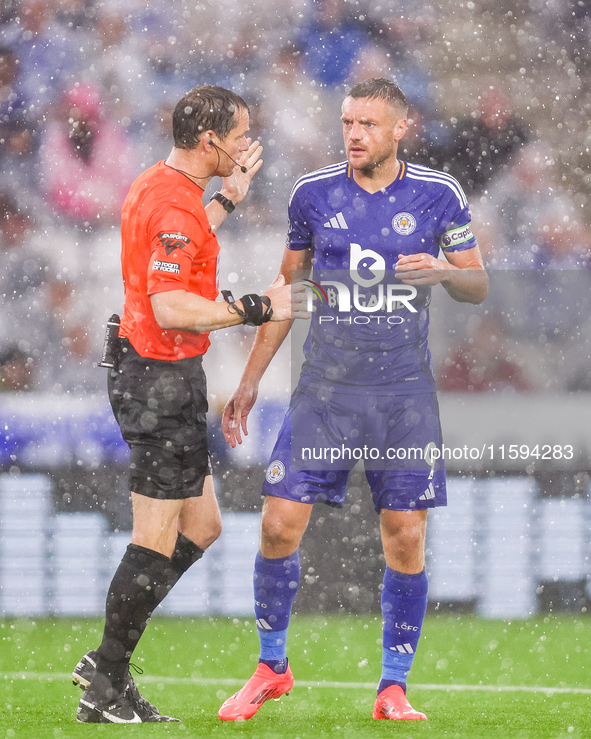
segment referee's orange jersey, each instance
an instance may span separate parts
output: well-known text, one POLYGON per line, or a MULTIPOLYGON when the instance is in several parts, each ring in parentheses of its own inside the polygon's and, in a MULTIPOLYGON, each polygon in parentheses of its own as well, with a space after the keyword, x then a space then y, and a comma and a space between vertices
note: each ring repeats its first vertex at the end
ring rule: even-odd
POLYGON ((150 295, 167 291, 184 290, 214 301, 218 294, 217 278, 219 247, 217 239, 210 226, 202 200, 203 190, 184 175, 161 162, 146 170, 133 184, 122 207, 122 265, 125 293, 124 309, 119 335, 128 338, 134 348, 141 356, 162 360, 176 360, 204 354, 210 344, 208 332, 200 333, 172 329, 164 331, 157 323, 151 306, 150 295))

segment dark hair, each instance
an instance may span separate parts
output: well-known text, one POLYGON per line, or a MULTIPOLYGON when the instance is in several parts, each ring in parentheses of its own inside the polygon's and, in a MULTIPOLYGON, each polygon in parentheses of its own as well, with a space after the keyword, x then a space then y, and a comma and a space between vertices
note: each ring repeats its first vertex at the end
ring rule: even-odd
POLYGON ((392 106, 398 107, 405 116, 409 105, 403 91, 393 82, 384 78, 371 78, 354 85, 348 92, 347 97, 357 98, 383 99, 392 106))
POLYGON ((198 145, 200 134, 207 130, 213 130, 222 141, 236 125, 236 114, 239 109, 249 110, 248 105, 240 96, 220 86, 214 85, 195 86, 177 103, 173 115, 173 129, 174 147, 181 149, 193 149, 198 145))

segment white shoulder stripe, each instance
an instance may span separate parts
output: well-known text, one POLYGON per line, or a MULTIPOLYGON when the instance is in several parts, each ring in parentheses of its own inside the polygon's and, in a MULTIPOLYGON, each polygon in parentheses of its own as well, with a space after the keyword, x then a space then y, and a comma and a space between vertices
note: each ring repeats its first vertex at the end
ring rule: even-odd
POLYGON ((407 174, 406 176, 412 179, 430 182, 438 182, 447 186, 456 194, 462 208, 466 207, 468 203, 467 199, 458 181, 450 175, 432 170, 428 168, 415 165, 408 165, 407 174))
POLYGON ((408 169, 413 170, 418 173, 437 175, 458 182, 453 176, 448 173, 438 170, 436 170, 426 166, 410 162, 407 162, 408 169))
POLYGON ((408 170, 414 174, 426 177, 436 177, 442 180, 445 180, 462 190, 460 183, 450 174, 429 168, 422 165, 408 164, 408 170))
POLYGON ((459 182, 451 175, 424 167, 417 167, 412 165, 408 167, 408 171, 414 175, 426 178, 436 178, 447 181, 450 185, 455 186, 461 189, 459 182))
POLYGON ((451 189, 457 197, 462 208, 467 207, 467 201, 463 192, 459 186, 449 181, 442 178, 432 177, 427 177, 423 175, 418 175, 407 172, 407 178, 427 182, 438 182, 445 185, 451 189))
POLYGON ((462 208, 465 208, 468 204, 465 196, 459 185, 442 178, 432 177, 427 177, 423 175, 417 175, 407 172, 407 178, 417 180, 428 182, 438 182, 447 186, 452 190, 458 199, 462 208))
POLYGON ((312 181, 323 177, 325 174, 338 173, 343 169, 347 167, 348 163, 347 161, 332 165, 330 165, 306 174, 299 178, 295 184, 294 188, 307 181, 312 181))
POLYGON ((340 175, 346 171, 348 165, 347 161, 335 165, 331 165, 313 172, 300 178, 295 184, 292 190, 289 201, 290 205, 294 195, 303 184, 329 178, 340 175))
POLYGON ((348 165, 347 160, 340 162, 320 168, 311 172, 308 172, 299 179, 305 179, 309 177, 312 177, 320 173, 329 171, 339 169, 348 165))

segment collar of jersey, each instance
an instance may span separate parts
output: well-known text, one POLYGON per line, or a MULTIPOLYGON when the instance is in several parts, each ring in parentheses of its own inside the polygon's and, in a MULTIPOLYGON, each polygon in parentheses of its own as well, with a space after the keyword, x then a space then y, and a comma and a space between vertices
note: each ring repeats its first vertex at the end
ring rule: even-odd
MULTIPOLYGON (((376 192, 386 192, 391 189, 396 187, 398 183, 404 179, 406 172, 406 163, 400 159, 400 168, 395 180, 382 190, 376 192)), ((357 186, 357 187, 368 195, 373 195, 378 193, 369 193, 358 185, 355 181, 353 177, 353 171, 350 163, 347 167, 347 179, 348 179, 357 186)))
POLYGON ((164 169, 169 169, 176 172, 189 181, 202 191, 203 194, 204 188, 192 179, 183 171, 175 168, 167 164, 166 164, 165 160, 161 160, 160 164, 162 165, 164 169))

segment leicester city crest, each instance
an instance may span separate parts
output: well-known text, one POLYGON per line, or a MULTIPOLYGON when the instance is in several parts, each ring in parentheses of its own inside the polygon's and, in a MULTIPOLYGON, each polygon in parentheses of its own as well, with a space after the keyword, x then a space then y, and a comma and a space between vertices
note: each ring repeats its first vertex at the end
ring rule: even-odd
POLYGON ((273 460, 269 465, 266 472, 266 479, 268 483, 273 484, 279 483, 285 476, 285 465, 279 460, 273 460))
POLYGON ((416 220, 413 215, 407 212, 400 212, 393 217, 392 222, 392 226, 395 232, 401 235, 408 235, 415 231, 416 227, 416 220))

